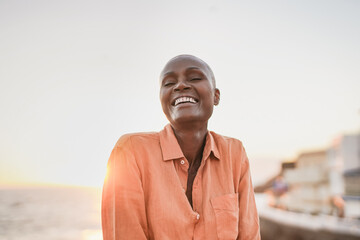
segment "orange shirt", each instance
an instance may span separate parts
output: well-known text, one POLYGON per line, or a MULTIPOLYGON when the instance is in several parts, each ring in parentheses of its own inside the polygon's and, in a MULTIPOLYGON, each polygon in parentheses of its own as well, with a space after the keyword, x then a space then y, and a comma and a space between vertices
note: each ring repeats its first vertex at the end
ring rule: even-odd
POLYGON ((183 154, 171 127, 167 125, 160 133, 146 133, 128 134, 121 137, 112 151, 108 164, 108 171, 103 188, 102 205, 102 225, 104 240, 118 240, 122 239, 131 240, 151 239, 158 240, 212 240, 223 239, 256 240, 260 239, 258 216, 255 203, 249 168, 249 162, 242 144, 239 140, 219 135, 213 132, 208 132, 201 163, 193 183, 192 208, 185 194, 189 164, 183 154))

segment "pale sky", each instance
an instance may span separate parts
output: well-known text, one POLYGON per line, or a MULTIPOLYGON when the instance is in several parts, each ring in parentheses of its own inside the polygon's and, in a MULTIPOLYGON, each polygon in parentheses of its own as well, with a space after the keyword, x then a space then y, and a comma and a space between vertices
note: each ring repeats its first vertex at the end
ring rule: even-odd
POLYGON ((277 171, 279 161, 292 158, 302 151, 327 147, 337 135, 360 132, 360 1, 333 0, 313 1, 144 1, 20 1, 0 0, 0 185, 15 183, 50 183, 101 186, 105 174, 107 160, 116 141, 124 133, 160 130, 168 123, 160 107, 158 77, 166 61, 178 54, 193 54, 204 60, 213 68, 221 94, 221 101, 210 122, 209 129, 242 140, 249 156, 254 182, 262 181, 277 171))

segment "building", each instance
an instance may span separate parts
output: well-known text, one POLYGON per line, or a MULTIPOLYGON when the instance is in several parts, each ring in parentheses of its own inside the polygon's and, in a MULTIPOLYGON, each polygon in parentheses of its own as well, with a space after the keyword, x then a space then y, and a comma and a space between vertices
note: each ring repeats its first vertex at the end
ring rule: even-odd
POLYGON ((360 218, 360 134, 355 134, 353 135, 345 135, 338 138, 334 140, 328 151, 328 155, 329 167, 333 170, 332 172, 333 174, 331 179, 333 183, 333 187, 335 191, 338 191, 339 186, 336 186, 335 183, 338 182, 337 177, 338 174, 333 173, 340 171, 343 182, 342 188, 341 190, 343 198, 345 201, 345 216, 351 217, 360 218))
POLYGON ((329 214, 349 217, 360 218, 360 134, 354 135, 345 135, 334 140, 328 149, 324 150, 307 152, 300 154, 294 162, 295 168, 287 168, 283 169, 284 181, 290 186, 286 198, 283 199, 285 205, 288 210, 313 214, 329 214))
POLYGON ((285 205, 286 205, 288 210, 309 213, 314 214, 325 213, 329 214, 332 210, 330 200, 331 196, 330 189, 330 181, 328 177, 327 164, 327 151, 315 151, 313 152, 307 152, 299 155, 295 162, 295 168, 291 169, 284 169, 284 180, 289 186, 289 190, 285 205))

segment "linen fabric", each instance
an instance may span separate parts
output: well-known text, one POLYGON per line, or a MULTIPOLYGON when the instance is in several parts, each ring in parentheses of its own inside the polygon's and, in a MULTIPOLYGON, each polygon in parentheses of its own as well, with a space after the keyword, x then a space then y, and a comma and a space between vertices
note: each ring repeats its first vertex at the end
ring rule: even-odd
POLYGON ((168 124, 160 133, 144 133, 128 134, 121 137, 115 145, 108 162, 108 170, 103 189, 102 202, 102 227, 104 240, 114 240, 129 239, 139 240, 143 239, 160 240, 214 240, 221 239, 260 240, 259 223, 249 169, 249 162, 242 144, 240 140, 222 136, 210 131, 207 135, 201 163, 193 183, 192 195, 193 209, 185 194, 186 190, 189 164, 183 154, 172 129, 168 124))

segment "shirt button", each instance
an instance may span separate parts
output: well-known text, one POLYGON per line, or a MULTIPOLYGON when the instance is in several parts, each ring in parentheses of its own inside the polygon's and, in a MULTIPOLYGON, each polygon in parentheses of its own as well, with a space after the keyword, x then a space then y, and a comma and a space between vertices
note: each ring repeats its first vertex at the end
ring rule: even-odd
POLYGON ((182 160, 179 162, 183 165, 185 162, 186 161, 182 160))

